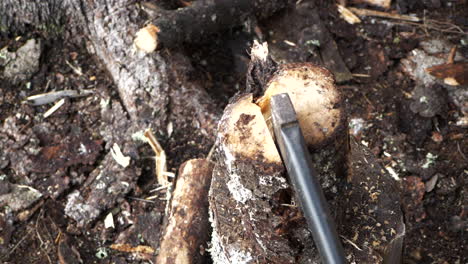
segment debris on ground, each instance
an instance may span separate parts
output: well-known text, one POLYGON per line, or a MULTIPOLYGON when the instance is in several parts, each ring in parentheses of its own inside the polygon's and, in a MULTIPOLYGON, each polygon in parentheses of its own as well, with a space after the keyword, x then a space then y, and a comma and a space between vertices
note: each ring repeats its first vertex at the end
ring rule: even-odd
POLYGON ((65 209, 65 213, 77 222, 78 227, 82 227, 94 221, 103 211, 112 207, 118 200, 123 198, 126 194, 134 188, 139 173, 133 168, 124 168, 114 160, 111 154, 107 154, 100 166, 90 173, 89 177, 80 190, 76 190, 67 196, 67 201, 65 209))
POLYGON ((408 218, 417 222, 419 222, 426 218, 426 214, 422 203, 424 195, 426 188, 424 183, 422 182, 420 177, 414 176, 411 176, 404 178, 403 183, 403 200, 405 215, 408 218))
POLYGON ((4 188, 5 193, 0 195, 0 207, 6 206, 14 212, 21 210, 26 209, 41 198, 42 194, 37 190, 29 186, 23 185, 2 183, 8 186, 4 188))
MULTIPOLYGON (((434 66, 443 65, 447 61, 452 45, 447 41, 435 38, 431 38, 420 43, 420 48, 415 49, 410 52, 409 56, 401 61, 402 68, 411 78, 415 80, 415 88, 424 87, 428 89, 436 84, 440 83, 447 91, 448 97, 460 110, 465 115, 468 111, 468 88, 457 85, 456 87, 452 85, 456 83, 449 82, 448 84, 440 81, 429 73, 434 71, 434 66)), ((452 56, 454 61, 461 61, 464 59, 461 53, 457 52, 452 56)), ((424 101, 424 97, 420 95, 419 99, 424 101)), ((432 96, 426 96, 427 98, 432 96)))

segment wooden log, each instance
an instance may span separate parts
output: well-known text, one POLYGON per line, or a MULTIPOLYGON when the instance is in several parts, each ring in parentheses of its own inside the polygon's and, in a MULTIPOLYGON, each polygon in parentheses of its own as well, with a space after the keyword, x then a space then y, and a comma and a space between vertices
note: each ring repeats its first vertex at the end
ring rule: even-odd
POLYGON ((209 35, 215 33, 240 25, 250 17, 265 18, 287 5, 285 0, 219 0, 215 1, 209 0, 204 1, 196 1, 188 7, 179 9, 171 12, 167 12, 164 16, 160 16, 153 21, 149 27, 145 27, 138 32, 140 33, 135 40, 136 45, 145 51, 150 52, 162 47, 168 48, 172 48, 183 43, 189 43, 198 42, 204 39, 209 35))
POLYGON ((215 154, 217 159, 213 174, 212 183, 209 196, 211 220, 213 229, 211 254, 215 263, 253 263, 257 261, 261 263, 294 263, 294 256, 297 252, 284 236, 275 232, 284 222, 283 213, 290 208, 280 204, 291 202, 282 198, 288 186, 280 156, 263 117, 260 107, 253 103, 253 99, 251 93, 234 99, 232 103, 227 106, 218 128, 217 149, 215 154))
POLYGON ((341 189, 339 207, 344 209, 343 214, 339 219, 338 230, 344 239, 344 246, 350 257, 350 262, 361 263, 400 263, 403 241, 406 232, 400 202, 401 193, 399 181, 392 177, 367 147, 351 137, 350 148, 347 160, 348 165, 347 184, 341 189))
MULTIPOLYGON (((321 260, 300 210, 295 204, 293 192, 289 186, 286 173, 268 125, 270 121, 269 99, 272 95, 285 92, 289 94, 295 108, 318 174, 340 234, 346 234, 343 240, 347 259, 362 263, 371 260, 379 263, 399 256, 404 228, 399 204, 397 183, 384 171, 378 161, 356 144, 349 145, 345 111, 340 94, 329 71, 313 64, 302 63, 279 66, 275 71, 261 70, 250 72, 255 80, 268 80, 264 88, 266 94, 254 103, 252 94, 238 96, 227 106, 219 124, 216 145, 216 162, 209 196, 211 220, 213 228, 211 252, 215 263, 316 263, 321 260), (349 233, 361 228, 367 228, 360 238, 349 237, 349 233), (269 77, 256 78, 255 73, 269 73, 269 77), (379 222, 364 222, 378 215, 379 222), (364 201, 360 204, 357 197, 361 197, 364 201), (368 191, 377 190, 379 195, 368 191), (346 164, 353 169, 348 172, 346 164), (362 165, 362 160, 370 162, 362 165), (382 207, 376 211, 375 206, 382 207)), ((252 84, 253 86, 263 83, 259 81, 252 84)), ((257 69, 263 65, 256 65, 257 69)))
POLYGON ((156 263, 161 264, 180 264, 203 263, 203 259, 206 258, 206 251, 209 234, 208 209, 208 192, 212 174, 213 164, 209 161, 205 159, 193 159, 182 164, 180 168, 176 186, 172 195, 171 208, 170 213, 167 217, 167 224, 158 255, 156 259, 156 263))

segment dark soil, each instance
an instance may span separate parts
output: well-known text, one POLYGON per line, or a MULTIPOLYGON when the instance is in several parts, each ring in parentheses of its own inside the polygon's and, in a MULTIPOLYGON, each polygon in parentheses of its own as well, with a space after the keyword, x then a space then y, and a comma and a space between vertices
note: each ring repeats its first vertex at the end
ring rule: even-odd
MULTIPOLYGON (((14 84, 0 77, 0 128, 9 120, 22 141, 22 145, 14 146, 8 144, 10 136, 2 127, 0 158, 8 156, 10 161, 3 165, 0 159, 0 196, 4 187, 2 183, 27 185, 47 194, 32 205, 16 213, 0 210, 0 262, 5 263, 74 263, 81 259, 83 263, 148 263, 148 256, 141 254, 137 256, 109 249, 110 244, 123 243, 136 245, 143 244, 157 247, 166 203, 164 191, 158 193, 158 198, 150 200, 143 199, 154 194, 148 191, 156 188, 151 148, 147 145, 140 145, 135 174, 140 174, 138 184, 130 194, 117 200, 115 207, 108 210, 95 221, 80 227, 64 214, 68 195, 87 182, 107 153, 103 133, 108 125, 102 116, 101 103, 111 100, 119 101, 114 84, 97 60, 88 54, 85 44, 66 37, 51 36, 44 32, 36 31, 20 37, 14 36, 0 40, 0 48, 7 46, 13 52, 32 36, 43 40, 39 71, 29 80, 14 84), (52 105, 32 106, 21 102, 28 96, 49 91, 67 89, 93 89, 95 93, 87 97, 68 99, 58 111, 46 119, 39 118, 52 105), (108 213, 113 213, 116 229, 104 228, 104 219, 108 213), (84 156, 77 153, 83 143, 88 152, 84 156), (68 64, 81 68, 82 75, 77 74, 68 64), (19 177, 16 171, 23 171, 27 177, 19 177)), ((364 18, 362 24, 350 25, 342 20, 333 5, 322 3, 320 10, 320 17, 337 43, 340 55, 351 73, 357 74, 353 80, 339 84, 346 98, 349 120, 359 120, 364 127, 353 135, 360 142, 368 146, 376 157, 389 169, 394 171, 400 179, 406 228, 403 263, 467 263, 468 199, 468 140, 466 128, 456 125, 460 110, 441 88, 442 110, 432 117, 423 117, 410 109, 414 99, 410 97, 417 83, 401 70, 400 62, 426 38, 440 38, 460 46, 459 51, 466 61, 468 55, 467 36, 467 1, 408 1, 396 0, 390 9, 436 20, 450 22, 465 30, 464 34, 402 23, 390 24, 379 18, 364 18)), ((220 106, 224 106, 236 92, 245 89, 245 76, 249 59, 248 51, 253 36, 259 33, 241 28, 235 28, 216 36, 207 43, 183 46, 189 52, 196 71, 194 78, 203 78, 206 88, 220 106)), ((174 131, 171 137, 161 138, 161 143, 168 154, 170 171, 175 172, 181 163, 190 158, 204 157, 212 147, 192 136, 191 131, 174 131), (184 149, 176 142, 189 142, 184 149)), ((256 26, 268 42, 280 42, 284 39, 273 39, 271 25, 284 14, 280 13, 256 26)), ((290 56, 297 60, 315 60, 314 53, 303 51, 290 56)), ((299 30, 292 26, 288 30, 299 30)))

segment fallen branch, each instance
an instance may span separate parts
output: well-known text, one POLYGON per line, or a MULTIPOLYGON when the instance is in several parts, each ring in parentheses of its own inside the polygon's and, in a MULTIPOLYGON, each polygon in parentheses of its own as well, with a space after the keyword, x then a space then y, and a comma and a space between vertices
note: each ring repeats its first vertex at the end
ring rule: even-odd
POLYGON ((268 17, 285 6, 287 1, 281 0, 273 0, 269 1, 259 0, 221 0, 217 1, 196 1, 191 6, 171 12, 167 12, 166 15, 158 17, 147 26, 140 30, 134 43, 138 48, 147 52, 151 52, 158 48, 164 47, 171 48, 185 42, 198 42, 204 39, 208 35, 228 29, 241 24, 247 19, 252 16, 259 18, 268 17))
POLYGON ((417 22, 421 21, 421 19, 417 17, 412 16, 395 14, 391 13, 378 11, 367 9, 362 9, 358 8, 348 7, 349 10, 359 16, 371 16, 387 18, 399 20, 417 22))
POLYGON ((159 253, 156 260, 157 264, 165 264, 176 263, 180 264, 197 263, 202 263, 204 250, 207 246, 209 232, 208 213, 208 191, 211 179, 213 164, 205 159, 193 159, 182 164, 180 168, 176 186, 172 195, 171 208, 164 235, 162 239, 159 253))

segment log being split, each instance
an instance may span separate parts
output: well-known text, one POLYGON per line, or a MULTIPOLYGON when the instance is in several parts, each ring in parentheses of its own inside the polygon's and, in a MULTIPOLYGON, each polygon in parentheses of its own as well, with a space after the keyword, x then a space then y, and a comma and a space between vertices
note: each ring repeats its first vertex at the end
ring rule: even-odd
MULTIPOLYGON (((331 188, 337 180, 336 168, 344 168, 343 163, 337 163, 337 159, 330 154, 343 157, 346 152, 340 151, 346 141, 345 119, 340 96, 329 71, 315 65, 305 63, 282 66, 273 71, 261 70, 262 65, 255 65, 256 72, 248 74, 268 73, 272 76, 254 76, 253 80, 257 80, 256 85, 268 79, 264 96, 254 101, 253 96, 249 94, 238 97, 227 106, 218 127, 217 150, 217 158, 210 191, 210 210, 213 229, 212 242, 213 247, 211 253, 216 263, 296 263, 301 248, 296 245, 310 243, 310 235, 303 236, 306 229, 305 222, 298 225, 297 219, 301 219, 298 207, 290 206, 293 201, 282 162, 274 141, 272 131, 269 127, 270 119, 269 99, 272 95, 285 92, 289 93, 308 143, 311 148, 321 146, 326 150, 317 152, 319 159, 327 159, 327 163, 322 168, 318 167, 322 177, 321 181, 331 188)), ((268 51, 252 53, 268 55, 268 51)), ((270 62, 263 65, 275 65, 270 62)), ((269 61, 262 59, 254 61, 269 61)), ((253 86, 252 90, 259 90, 253 86)))
POLYGON ((197 42, 207 37, 207 35, 219 32, 240 25, 247 19, 252 16, 259 18, 266 18, 286 5, 286 0, 206 0, 204 1, 196 1, 189 7, 179 9, 175 11, 165 13, 165 15, 157 18, 148 25, 139 31, 134 42, 137 48, 147 52, 151 52, 160 47, 170 48, 185 42, 197 42))
POLYGON ((157 264, 180 264, 203 263, 204 256, 207 245, 209 234, 208 211, 208 191, 212 173, 213 165, 211 162, 205 159, 193 159, 182 164, 179 170, 179 174, 171 203, 171 208, 164 235, 162 239, 159 253, 156 260, 157 264))
MULTIPOLYGON (((265 59, 252 58, 253 63, 261 62, 265 65, 278 68, 271 70, 263 69, 261 63, 249 68, 257 70, 249 73, 249 79, 255 81, 249 85, 259 85, 263 87, 251 87, 252 91, 263 90, 265 95, 255 100, 251 93, 234 98, 226 108, 218 127, 218 135, 216 143, 216 161, 209 195, 210 209, 210 219, 213 228, 211 253, 215 263, 313 263, 321 261, 305 222, 290 190, 284 167, 274 141, 272 131, 269 127, 270 119, 270 106, 269 101, 272 95, 280 93, 288 93, 294 106, 323 188, 332 212, 338 220, 339 230, 350 228, 344 220, 348 215, 358 217, 346 210, 346 204, 342 202, 350 195, 361 197, 372 202, 362 204, 373 204, 380 199, 367 192, 368 188, 384 192, 386 187, 376 184, 384 179, 393 180, 387 175, 383 175, 378 179, 370 181, 366 188, 349 179, 357 179, 347 173, 346 167, 349 151, 346 117, 342 99, 331 74, 328 70, 309 63, 281 65, 277 67, 275 63, 268 63, 268 51, 260 52, 254 50, 262 47, 256 46, 252 52, 253 57, 260 53, 265 59), (348 188, 345 194, 343 187, 351 184, 357 184, 348 188), (255 76, 260 73, 268 76, 255 76)), ((376 237, 383 232, 388 240, 379 242, 379 248, 371 246, 365 255, 351 243, 343 242, 347 256, 356 261, 371 259, 383 260, 380 249, 386 249, 389 243, 396 236, 395 225, 391 223, 378 233, 370 231, 376 237)), ((370 219, 373 209, 354 204, 361 219, 370 219)), ((392 203, 392 210, 382 210, 378 218, 385 218, 387 213, 401 216, 396 209, 398 204, 392 203)), ((359 164, 359 167, 379 168, 374 160, 372 164, 359 164)), ((368 234, 362 244, 367 245, 372 242, 368 234)), ((396 195, 380 196, 394 199, 396 195)), ((374 175, 360 175, 361 179, 374 175)), ((378 201, 384 206, 389 203, 378 201)), ((357 223, 356 227, 364 225, 357 223)))

